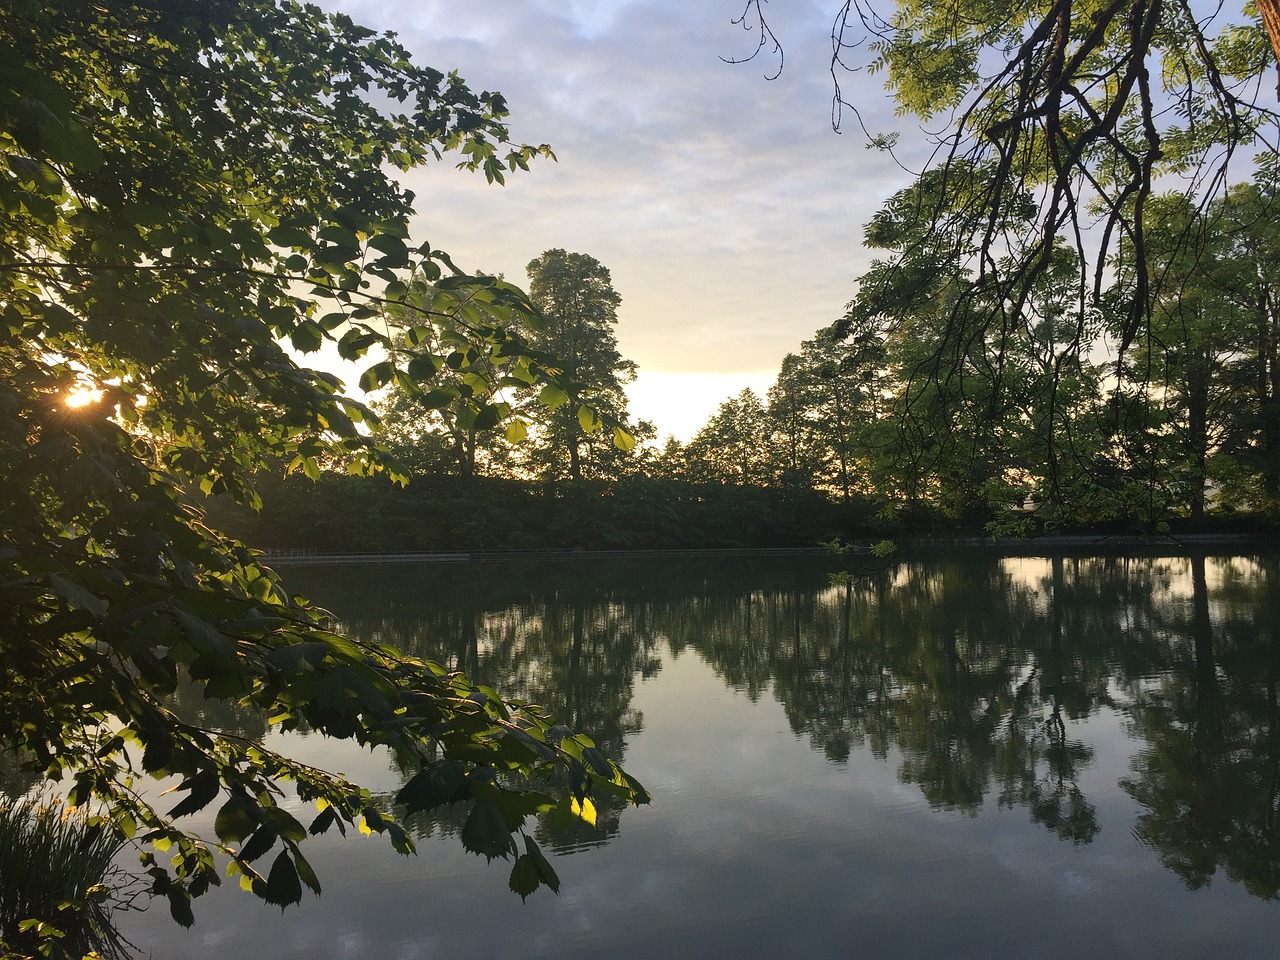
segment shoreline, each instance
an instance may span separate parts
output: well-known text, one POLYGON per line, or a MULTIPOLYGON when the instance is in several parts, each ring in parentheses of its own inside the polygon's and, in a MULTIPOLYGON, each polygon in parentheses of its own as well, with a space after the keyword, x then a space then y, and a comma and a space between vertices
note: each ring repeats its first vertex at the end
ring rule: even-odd
POLYGON ((882 559, 886 561, 939 551, 966 550, 994 551, 1010 556, 1038 556, 1061 553, 1090 555, 1129 554, 1168 556, 1236 550, 1252 550, 1266 553, 1280 551, 1280 543, 1273 534, 1198 533, 1177 535, 1100 534, 1057 534, 1026 538, 1002 537, 922 537, 897 540, 898 549, 884 558, 876 557, 871 550, 873 539, 849 541, 847 553, 836 555, 822 547, 755 547, 586 550, 550 548, 545 549, 450 551, 326 552, 302 549, 265 550, 261 559, 269 565, 325 565, 348 564, 531 562, 560 562, 582 560, 687 558, 828 557, 834 562, 855 559, 882 559))

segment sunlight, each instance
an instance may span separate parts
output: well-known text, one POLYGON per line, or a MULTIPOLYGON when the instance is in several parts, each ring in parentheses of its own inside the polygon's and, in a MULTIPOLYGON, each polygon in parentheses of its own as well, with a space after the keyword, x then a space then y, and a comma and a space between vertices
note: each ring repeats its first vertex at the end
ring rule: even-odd
POLYGON ((80 388, 70 393, 65 400, 66 405, 70 407, 77 408, 84 407, 97 402, 101 400, 103 393, 103 389, 95 389, 87 388, 80 388))

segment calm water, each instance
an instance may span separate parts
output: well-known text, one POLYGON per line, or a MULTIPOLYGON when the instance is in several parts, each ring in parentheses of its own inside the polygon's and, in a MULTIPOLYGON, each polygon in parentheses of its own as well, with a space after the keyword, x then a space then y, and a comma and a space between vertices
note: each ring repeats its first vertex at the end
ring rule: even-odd
MULTIPOLYGON (((326 891, 283 914, 229 888, 198 901, 193 930, 176 928, 161 905, 121 924, 128 937, 158 958, 543 957, 1175 958, 1280 957, 1280 557, 1002 559, 975 555, 862 570, 847 584, 830 586, 828 562, 724 560, 296 569, 287 572, 294 586, 334 612, 349 630, 461 668, 511 694, 538 701, 598 740, 655 795, 651 807, 602 811, 599 828, 537 830, 564 883, 559 897, 542 890, 524 904, 506 889, 507 867, 465 854, 455 836, 465 811, 413 822, 420 855, 402 859, 376 838, 322 839, 310 855, 326 891)), ((288 743, 289 750, 356 776, 378 793, 392 794, 403 779, 386 756, 307 736, 288 743)), ((227 714, 205 720, 260 735, 257 720, 227 714)))

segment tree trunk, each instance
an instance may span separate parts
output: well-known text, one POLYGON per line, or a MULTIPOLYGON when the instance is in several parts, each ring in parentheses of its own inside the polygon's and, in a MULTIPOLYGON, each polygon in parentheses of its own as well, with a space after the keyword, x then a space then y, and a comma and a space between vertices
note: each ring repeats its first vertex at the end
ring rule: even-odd
POLYGON ((1280 500, 1280 331, 1276 315, 1277 307, 1265 290, 1260 294, 1258 312, 1258 338, 1260 345, 1258 376, 1258 401, 1262 424, 1262 483, 1264 495, 1271 506, 1280 500))
POLYGON ((569 479, 574 481, 581 480, 580 437, 578 431, 578 412, 579 408, 577 404, 568 404, 567 444, 569 457, 569 479))
MULTIPOLYGON (((1270 39, 1274 55, 1277 61, 1277 67, 1280 72, 1280 0, 1257 0, 1257 6, 1259 10, 1266 30, 1270 39)), ((1280 73, 1278 73, 1277 93, 1280 97, 1280 73)))
POLYGON ((1190 519, 1193 525, 1199 525, 1204 520, 1207 477, 1209 380, 1208 356, 1198 355, 1192 362, 1187 371, 1188 442, 1191 464, 1190 519))
POLYGON ((836 423, 837 453, 840 469, 840 477, 843 500, 848 502, 850 495, 848 469, 847 465, 846 434, 844 415, 839 388, 833 385, 833 394, 836 410, 836 423))

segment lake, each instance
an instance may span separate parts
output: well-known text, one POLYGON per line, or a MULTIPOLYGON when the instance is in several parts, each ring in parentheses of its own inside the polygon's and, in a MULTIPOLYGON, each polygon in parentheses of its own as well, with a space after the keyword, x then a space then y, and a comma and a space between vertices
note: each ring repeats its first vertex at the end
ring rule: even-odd
MULTIPOLYGON (((196 902, 196 926, 187 932, 172 923, 163 904, 126 917, 120 928, 142 951, 158 958, 533 957, 1199 958, 1280 956, 1280 561, 1278 556, 1004 558, 979 552, 891 562, 848 559, 843 564, 823 558, 690 558, 285 568, 287 583, 332 611, 347 631, 459 668, 510 695, 536 701, 590 735, 653 793, 650 807, 601 810, 597 826, 540 823, 535 832, 563 881, 559 896, 542 889, 524 903, 506 888, 509 865, 467 855, 456 838, 465 810, 411 820, 419 855, 401 858, 378 838, 320 838, 308 855, 326 891, 281 914, 228 885, 196 902)), ((378 794, 392 794, 405 779, 389 757, 318 737, 266 735, 271 744, 354 776, 378 794)), ((225 728, 262 736, 262 721, 186 697, 178 708, 225 728)))

